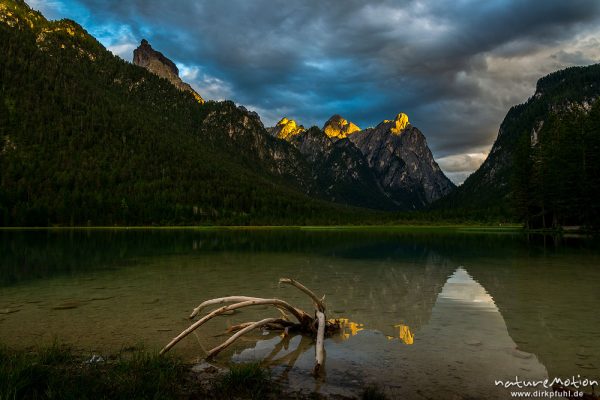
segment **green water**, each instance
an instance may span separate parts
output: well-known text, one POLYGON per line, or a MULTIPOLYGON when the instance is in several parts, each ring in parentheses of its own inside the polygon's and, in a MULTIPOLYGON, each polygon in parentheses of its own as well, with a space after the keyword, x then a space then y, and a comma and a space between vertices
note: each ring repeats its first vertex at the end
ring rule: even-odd
MULTIPOLYGON (((189 325, 188 312, 205 299, 230 295, 279 297, 310 311, 312 306, 305 295, 289 287, 278 287, 279 277, 293 277, 327 298, 328 317, 348 320, 343 333, 326 340, 325 376, 316 380, 309 374, 314 362, 314 347, 311 339, 258 332, 250 335, 219 356, 217 362, 260 360, 272 366, 275 378, 285 380, 290 386, 327 393, 352 394, 367 383, 379 384, 393 397, 427 398, 442 395, 452 398, 507 398, 507 390, 495 387, 493 379, 585 376, 600 380, 600 254, 596 240, 580 238, 529 237, 517 234, 436 233, 432 231, 337 231, 267 230, 249 231, 135 230, 72 231, 0 231, 0 342, 20 348, 61 340, 91 353, 109 353, 138 343, 157 350, 189 325)), ((191 361, 201 360, 205 351, 225 340, 224 329, 234 324, 278 315, 277 310, 256 307, 216 318, 172 349, 191 361)))

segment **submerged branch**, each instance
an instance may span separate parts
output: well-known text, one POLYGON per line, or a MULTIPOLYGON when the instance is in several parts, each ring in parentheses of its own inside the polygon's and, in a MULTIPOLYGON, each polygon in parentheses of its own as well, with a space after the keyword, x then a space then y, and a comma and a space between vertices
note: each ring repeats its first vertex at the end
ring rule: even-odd
POLYGON ((317 311, 316 315, 318 324, 316 345, 315 352, 316 363, 313 372, 315 376, 318 375, 322 367, 324 358, 324 340, 326 320, 323 312, 317 311))
POLYGON ((256 322, 250 322, 247 326, 240 330, 220 345, 210 350, 207 354, 207 358, 211 358, 230 345, 243 335, 253 330, 268 324, 276 322, 279 319, 273 318, 269 318, 256 322))

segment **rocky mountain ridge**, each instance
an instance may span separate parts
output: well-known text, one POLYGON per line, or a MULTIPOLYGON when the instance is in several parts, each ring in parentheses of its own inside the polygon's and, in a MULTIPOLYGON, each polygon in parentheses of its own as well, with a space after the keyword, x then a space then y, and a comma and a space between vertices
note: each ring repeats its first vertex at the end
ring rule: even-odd
POLYGON ((49 21, 21 0, 1 0, 0 8, 0 73, 2 77, 0 109, 0 226, 187 225, 217 224, 232 225, 269 225, 345 223, 374 215, 371 211, 324 201, 320 191, 313 189, 307 162, 296 148, 268 135, 256 114, 230 102, 207 102, 201 105, 194 97, 146 69, 124 61, 110 52, 73 20, 49 21))
POLYGON ((267 128, 267 131, 273 136, 279 139, 290 141, 294 137, 305 131, 304 126, 298 125, 296 121, 292 119, 289 119, 284 117, 277 123, 275 127, 267 128))
POLYGON ((181 91, 187 92, 191 93, 200 104, 204 103, 204 99, 187 83, 182 81, 179 75, 179 71, 175 63, 158 51, 154 50, 146 39, 142 39, 140 46, 133 51, 133 64, 143 67, 158 76, 168 80, 172 84, 181 91))
POLYGON ((389 196, 395 199, 409 209, 420 209, 445 196, 456 187, 444 174, 435 161, 424 136, 416 127, 409 124, 407 114, 401 113, 393 120, 385 120, 374 128, 369 128, 349 136, 350 141, 364 154, 370 166, 375 172, 380 184, 389 196))
POLYGON ((338 138, 340 139, 345 138, 352 134, 361 130, 357 125, 345 119, 341 116, 337 114, 335 114, 325 123, 322 129, 328 137, 333 138, 338 138))
POLYGON ((379 185, 376 177, 362 153, 347 139, 336 139, 330 137, 317 127, 313 127, 294 136, 289 142, 305 157, 311 172, 311 177, 323 193, 325 199, 336 202, 348 203, 364 207, 387 210, 395 210, 399 208, 397 203, 386 194, 379 185))
POLYGON ((400 201, 381 184, 382 180, 364 153, 349 139, 360 132, 357 125, 335 115, 324 128, 306 128, 292 120, 282 120, 275 134, 265 127, 257 114, 231 102, 201 101, 179 77, 176 65, 144 40, 135 51, 133 65, 113 55, 74 21, 49 21, 21 1, 5 0, 0 3, 0 47, 7 54, 0 61, 6 84, 1 88, 5 101, 0 103, 0 177, 8 186, 0 188, 0 224, 80 224, 218 222, 281 221, 310 218, 335 210, 341 215, 346 211, 359 214, 365 212, 344 205, 383 210, 406 210, 422 207, 420 202, 400 201), (25 176, 18 175, 27 160, 36 160, 25 176))
MULTIPOLYGON (((336 114, 327 121, 321 130, 312 129, 308 131, 294 120, 284 117, 274 127, 265 129, 258 115, 239 106, 237 111, 230 107, 230 113, 242 112, 241 117, 227 118, 224 126, 224 112, 211 112, 203 122, 208 134, 215 129, 224 130, 230 139, 251 151, 253 155, 270 167, 270 171, 292 182, 305 193, 331 201, 372 208, 391 209, 420 209, 450 192, 454 186, 443 174, 433 159, 422 134, 411 141, 396 139, 410 126, 407 114, 401 113, 393 120, 385 120, 377 127, 384 126, 382 134, 376 135, 378 141, 391 150, 387 152, 376 149, 372 134, 360 135, 363 131, 355 124, 336 114), (283 141, 272 141, 272 136, 283 141), (370 138, 366 143, 362 136, 370 138), (286 147, 286 142, 293 146, 286 147)), ((141 45, 134 51, 133 62, 168 80, 178 89, 191 92, 199 101, 204 102, 191 87, 179 79, 177 66, 161 53, 153 49, 146 40, 142 40, 141 45)))
POLYGON ((328 165, 334 180, 339 181, 344 173, 359 180, 371 188, 371 195, 382 199, 379 203, 386 204, 385 208, 406 209, 421 209, 451 192, 455 186, 443 173, 433 158, 423 134, 409 123, 408 116, 400 112, 394 120, 384 120, 376 127, 362 130, 355 124, 336 114, 331 117, 321 129, 314 127, 307 131, 294 121, 284 118, 273 128, 269 130, 275 136, 291 143, 305 156, 310 165, 316 163, 321 169, 328 165), (326 160, 334 158, 333 154, 343 148, 343 152, 335 153, 338 158, 337 164, 326 160))

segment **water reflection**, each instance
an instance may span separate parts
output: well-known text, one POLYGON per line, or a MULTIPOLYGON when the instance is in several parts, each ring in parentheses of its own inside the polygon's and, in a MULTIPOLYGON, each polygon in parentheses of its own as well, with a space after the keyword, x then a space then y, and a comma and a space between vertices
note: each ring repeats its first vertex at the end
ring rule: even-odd
POLYGON ((393 396, 411 396, 417 393, 424 397, 445 393, 458 398, 468 397, 505 398, 508 394, 506 389, 493 387, 494 379, 507 379, 518 376, 524 379, 542 379, 547 377, 547 371, 535 355, 520 351, 509 335, 503 318, 491 297, 481 285, 474 280, 463 267, 459 267, 447 279, 432 308, 430 320, 414 335, 406 325, 395 324, 399 331, 398 340, 387 340, 381 332, 368 325, 359 325, 345 320, 350 332, 342 332, 343 341, 332 339, 326 341, 326 377, 324 381, 311 382, 309 378, 314 356, 312 341, 299 337, 259 341, 255 346, 241 351, 233 356, 234 361, 262 360, 280 367, 275 369, 280 379, 300 388, 308 385, 326 393, 351 395, 367 384, 374 383, 385 388, 393 396), (414 346, 403 346, 407 342, 414 346))
MULTIPOLYGON (((162 232, 34 233, 0 234, 0 341, 15 347, 51 342, 55 336, 86 350, 110 352, 141 341, 157 350, 190 323, 185 319, 193 307, 207 298, 238 294, 282 298, 309 310, 313 307, 302 293, 277 286, 279 277, 292 276, 317 292, 327 294, 328 318, 345 319, 343 334, 327 340, 326 380, 315 382, 309 374, 314 364, 314 345, 309 338, 251 335, 220 356, 220 361, 258 359, 273 364, 280 377, 298 386, 348 394, 371 380, 385 386, 392 397, 492 397, 494 378, 586 375, 597 378, 600 358, 600 319, 596 317, 600 296, 600 258, 595 246, 551 247, 528 243, 526 238, 503 236, 411 234, 386 232, 162 232)), ((224 340, 223 332, 227 327, 240 322, 268 317, 266 309, 250 309, 216 319, 173 349, 186 357, 196 359, 224 340)), ((499 399, 507 393, 498 391, 499 399)))
POLYGON ((340 327, 340 331, 339 335, 344 339, 349 339, 351 336, 355 336, 356 334, 364 329, 364 324, 351 321, 347 318, 336 318, 329 321, 339 323, 340 327))
MULTIPOLYGON (((411 345, 414 343, 414 335, 410 330, 410 328, 406 325, 402 324, 394 325, 399 330, 398 337, 402 342, 406 344, 411 345)), ((391 340, 395 338, 391 336, 386 336, 387 340, 391 340)))

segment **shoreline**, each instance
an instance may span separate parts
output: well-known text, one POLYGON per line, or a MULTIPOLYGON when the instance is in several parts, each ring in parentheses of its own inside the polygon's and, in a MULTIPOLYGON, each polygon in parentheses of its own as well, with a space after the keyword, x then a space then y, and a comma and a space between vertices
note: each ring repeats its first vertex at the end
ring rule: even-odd
POLYGON ((273 379, 269 367, 256 363, 230 363, 226 365, 211 364, 203 360, 198 363, 185 362, 179 356, 165 355, 144 348, 126 347, 117 353, 99 355, 56 342, 52 345, 16 349, 0 344, 0 398, 45 398, 49 392, 52 398, 98 398, 128 399, 147 398, 176 399, 228 399, 232 398, 247 399, 331 399, 342 400, 356 398, 384 400, 388 398, 379 387, 370 387, 352 397, 323 393, 300 388, 293 388, 284 382, 273 379))
POLYGON ((0 227, 0 232, 50 231, 190 231, 207 232, 230 231, 234 232, 253 231, 297 231, 314 232, 335 231, 358 232, 386 232, 415 233, 496 234, 526 234, 572 236, 594 236, 599 232, 579 227, 575 229, 568 227, 557 229, 527 229, 521 224, 512 223, 500 224, 468 224, 442 224, 416 224, 375 225, 205 225, 193 226, 195 225, 133 226, 52 226, 48 227, 38 226, 29 227, 23 226, 0 227))
POLYGON ((23 226, 5 227, 0 227, 0 231, 43 231, 62 230, 67 231, 71 230, 75 231, 96 230, 178 230, 201 231, 259 231, 282 230, 313 231, 392 231, 409 231, 413 230, 432 231, 445 231, 449 232, 464 231, 524 232, 523 226, 518 224, 507 224, 501 225, 493 224, 489 225, 483 224, 409 224, 403 225, 398 225, 225 225, 195 226, 191 225, 187 226, 168 225, 162 226, 58 226, 44 227, 40 226, 32 227, 23 226))

